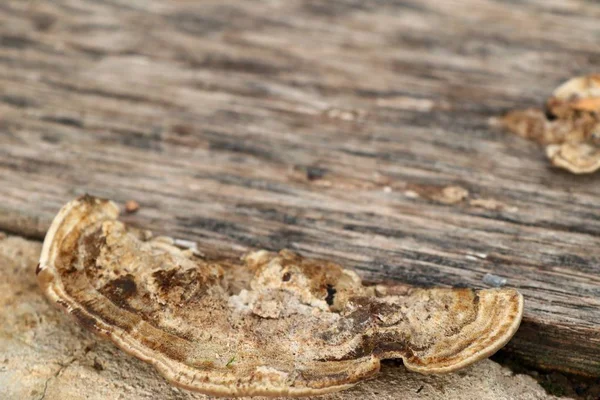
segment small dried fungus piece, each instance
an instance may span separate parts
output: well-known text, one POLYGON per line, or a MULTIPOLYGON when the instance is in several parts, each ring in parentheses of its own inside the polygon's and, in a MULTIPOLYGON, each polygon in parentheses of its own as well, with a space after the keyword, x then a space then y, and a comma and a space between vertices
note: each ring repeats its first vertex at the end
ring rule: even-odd
POLYGON ((502 120, 503 125, 513 132, 528 139, 533 140, 545 146, 547 156, 554 165, 567 170, 575 174, 583 174, 592 173, 600 169, 600 74, 573 78, 555 89, 552 96, 546 101, 546 112, 536 109, 518 110, 508 113, 502 120))
POLYGON ((432 196, 434 200, 438 201, 444 204, 455 204, 459 203, 468 198, 469 194, 468 190, 462 187, 458 186, 448 186, 443 188, 439 194, 432 196))
POLYGON ((153 365, 167 380, 180 387, 208 394, 228 396, 256 395, 277 396, 300 396, 320 394, 345 389, 375 374, 379 369, 381 359, 402 358, 408 369, 426 374, 450 372, 489 356, 500 348, 513 336, 521 321, 523 297, 514 289, 413 289, 363 285, 357 274, 329 261, 306 258, 286 250, 275 253, 262 250, 249 253, 241 259, 220 259, 198 258, 161 238, 154 238, 118 221, 118 208, 112 201, 84 196, 65 205, 54 219, 45 239, 37 273, 39 283, 47 298, 89 330, 109 339, 123 350, 153 365))
POLYGON ((137 201, 133 200, 128 200, 125 204, 125 211, 128 213, 134 213, 138 211, 140 207, 139 203, 137 201))

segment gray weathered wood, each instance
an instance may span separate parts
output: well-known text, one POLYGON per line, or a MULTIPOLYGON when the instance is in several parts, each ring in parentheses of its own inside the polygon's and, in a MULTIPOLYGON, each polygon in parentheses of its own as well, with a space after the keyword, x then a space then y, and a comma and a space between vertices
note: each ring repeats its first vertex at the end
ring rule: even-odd
POLYGON ((510 109, 540 105, 556 85, 571 76, 592 72, 600 63, 600 5, 591 1, 350 1, 201 1, 59 0, 51 2, 1 1, 0 7, 0 229, 41 239, 53 215, 65 202, 85 192, 122 202, 133 198, 141 204, 140 211, 126 220, 167 235, 199 241, 202 250, 238 253, 250 248, 290 248, 305 254, 330 258, 357 269, 367 280, 395 280, 417 285, 463 285, 483 287, 486 272, 506 278, 527 297, 525 322, 507 350, 538 366, 600 376, 600 175, 574 176, 549 166, 538 146, 490 126, 489 119, 510 109), (470 192, 463 200, 444 197, 443 187, 458 186, 470 192))

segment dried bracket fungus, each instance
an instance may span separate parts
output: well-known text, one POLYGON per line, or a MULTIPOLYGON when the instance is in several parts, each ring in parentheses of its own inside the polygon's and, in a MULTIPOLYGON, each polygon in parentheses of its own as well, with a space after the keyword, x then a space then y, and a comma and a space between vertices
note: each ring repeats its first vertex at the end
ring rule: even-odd
POLYGON ((547 156, 554 165, 565 169, 576 174, 592 173, 600 169, 600 75, 591 75, 571 79, 556 89, 546 103, 546 113, 538 109, 531 109, 510 112, 502 120, 503 125, 515 133, 526 138, 536 141, 545 146, 547 156))
POLYGON ((155 366, 164 377, 180 387, 214 395, 281 395, 298 396, 318 394, 344 389, 377 373, 381 359, 402 358, 408 369, 423 373, 440 373, 452 371, 489 356, 501 347, 513 336, 521 320, 523 301, 520 293, 511 289, 472 290, 468 289, 406 289, 378 286, 363 286, 356 274, 328 261, 304 258, 287 250, 276 253, 260 251, 250 253, 241 260, 222 259, 216 260, 202 259, 176 247, 163 238, 151 238, 149 234, 126 226, 117 220, 118 208, 110 201, 85 196, 67 204, 55 218, 45 240, 37 273, 39 282, 47 297, 88 329, 108 338, 125 351, 155 366))

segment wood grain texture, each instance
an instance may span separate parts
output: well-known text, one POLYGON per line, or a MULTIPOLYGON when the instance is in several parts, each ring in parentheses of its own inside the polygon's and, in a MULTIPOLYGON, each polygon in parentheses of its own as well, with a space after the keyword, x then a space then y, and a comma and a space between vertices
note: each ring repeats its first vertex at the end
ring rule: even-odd
POLYGON ((291 249, 309 256, 325 257, 357 270, 363 278, 426 285, 486 287, 482 279, 487 272, 504 277, 526 297, 524 323, 507 350, 536 365, 600 377, 600 175, 576 176, 549 167, 537 145, 494 128, 488 120, 510 109, 540 105, 557 85, 571 76, 593 73, 600 63, 600 6, 591 1, 341 1, 190 1, 60 0, 45 3, 10 0, 0 3, 0 229, 41 239, 53 216, 64 203, 85 192, 123 202, 134 198, 142 208, 127 221, 178 238, 197 240, 204 251, 237 254, 250 248, 291 249), (448 197, 448 185, 467 189, 468 196, 448 197))

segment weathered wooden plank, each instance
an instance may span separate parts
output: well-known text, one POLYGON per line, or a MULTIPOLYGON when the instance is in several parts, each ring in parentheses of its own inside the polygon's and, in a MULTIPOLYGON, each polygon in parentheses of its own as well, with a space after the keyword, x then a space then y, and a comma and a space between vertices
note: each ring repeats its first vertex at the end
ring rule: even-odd
POLYGON ((237 253, 252 248, 290 248, 312 256, 328 257, 359 270, 368 280, 395 280, 417 285, 464 285, 483 287, 486 272, 504 277, 526 296, 526 316, 521 330, 508 347, 513 353, 540 366, 600 376, 600 175, 575 176, 549 167, 536 145, 491 127, 487 120, 510 109, 540 104, 558 83, 572 76, 593 72, 600 61, 600 6, 593 2, 397 1, 200 1, 59 0, 51 3, 10 0, 0 3, 0 229, 40 238, 60 205, 84 192, 119 200, 136 199, 143 208, 128 221, 173 236, 196 240, 204 250, 237 253), (463 198, 448 197, 444 187, 457 186, 469 191, 463 198))

